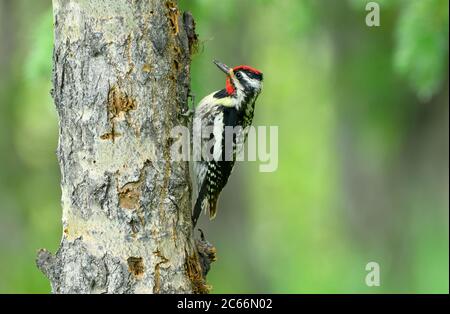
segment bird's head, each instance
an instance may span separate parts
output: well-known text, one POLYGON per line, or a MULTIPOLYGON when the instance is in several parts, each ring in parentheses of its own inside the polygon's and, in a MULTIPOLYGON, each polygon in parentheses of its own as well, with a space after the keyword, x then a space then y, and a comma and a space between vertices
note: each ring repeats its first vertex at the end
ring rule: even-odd
POLYGON ((216 60, 214 62, 218 68, 224 72, 227 76, 226 83, 226 90, 229 95, 237 94, 235 93, 240 92, 250 95, 258 94, 262 88, 263 76, 262 72, 251 67, 246 65, 237 66, 233 68, 231 68, 224 64, 216 60))

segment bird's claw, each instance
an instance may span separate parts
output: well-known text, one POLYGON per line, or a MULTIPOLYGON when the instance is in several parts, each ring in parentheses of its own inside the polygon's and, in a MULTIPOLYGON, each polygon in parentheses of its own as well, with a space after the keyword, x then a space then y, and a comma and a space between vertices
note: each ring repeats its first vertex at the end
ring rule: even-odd
POLYGON ((189 109, 185 111, 186 112, 181 113, 181 116, 185 117, 190 118, 194 115, 194 111, 193 109, 189 109))

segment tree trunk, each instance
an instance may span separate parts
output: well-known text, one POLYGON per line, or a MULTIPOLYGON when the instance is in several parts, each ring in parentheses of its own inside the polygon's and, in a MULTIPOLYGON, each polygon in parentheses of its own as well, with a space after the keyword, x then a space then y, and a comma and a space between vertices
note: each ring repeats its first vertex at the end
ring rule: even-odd
POLYGON ((188 14, 180 14, 176 1, 146 0, 53 0, 55 34, 53 84, 53 95, 59 118, 59 143, 57 153, 61 170, 62 208, 63 235, 59 250, 54 256, 44 249, 38 253, 37 265, 50 280, 53 293, 190 293, 207 292, 205 277, 215 250, 204 242, 195 242, 191 220, 191 188, 188 163, 172 161, 170 157, 171 139, 170 132, 173 127, 188 124, 182 114, 187 108, 190 80, 190 50, 196 39, 193 18, 188 14))

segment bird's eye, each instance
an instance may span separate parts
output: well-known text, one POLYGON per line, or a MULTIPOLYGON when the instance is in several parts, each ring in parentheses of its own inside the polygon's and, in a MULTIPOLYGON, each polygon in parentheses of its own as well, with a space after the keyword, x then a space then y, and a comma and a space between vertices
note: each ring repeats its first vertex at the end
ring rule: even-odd
POLYGON ((240 79, 242 78, 242 76, 241 72, 237 72, 236 75, 237 78, 240 79))

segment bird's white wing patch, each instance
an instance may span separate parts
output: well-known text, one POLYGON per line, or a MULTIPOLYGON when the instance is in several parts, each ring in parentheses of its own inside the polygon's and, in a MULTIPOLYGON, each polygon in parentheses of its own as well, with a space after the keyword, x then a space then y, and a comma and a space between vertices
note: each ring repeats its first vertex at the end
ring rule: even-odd
POLYGON ((201 188, 201 185, 205 178, 207 171, 208 167, 206 162, 199 161, 195 161, 193 166, 194 170, 194 172, 196 175, 197 190, 196 192, 197 196, 201 188))
POLYGON ((197 185, 197 193, 198 193, 206 176, 208 168, 208 161, 204 160, 204 156, 202 156, 202 150, 206 147, 209 140, 209 136, 208 132, 213 132, 215 143, 210 143, 210 145, 214 144, 213 148, 213 153, 210 157, 215 158, 216 155, 221 156, 221 145, 216 145, 218 136, 220 136, 219 144, 221 144, 222 133, 219 134, 219 130, 218 127, 223 120, 223 114, 218 112, 222 103, 212 96, 217 92, 214 92, 203 98, 195 110, 193 128, 194 128, 193 133, 196 136, 201 136, 199 132, 203 132, 202 138, 193 140, 194 146, 194 171, 196 175, 197 185), (205 127, 207 129, 201 129, 205 127))
POLYGON ((214 124, 213 131, 214 139, 213 156, 214 160, 219 161, 221 160, 222 156, 222 140, 224 128, 223 117, 223 112, 219 112, 216 116, 214 120, 214 124))

